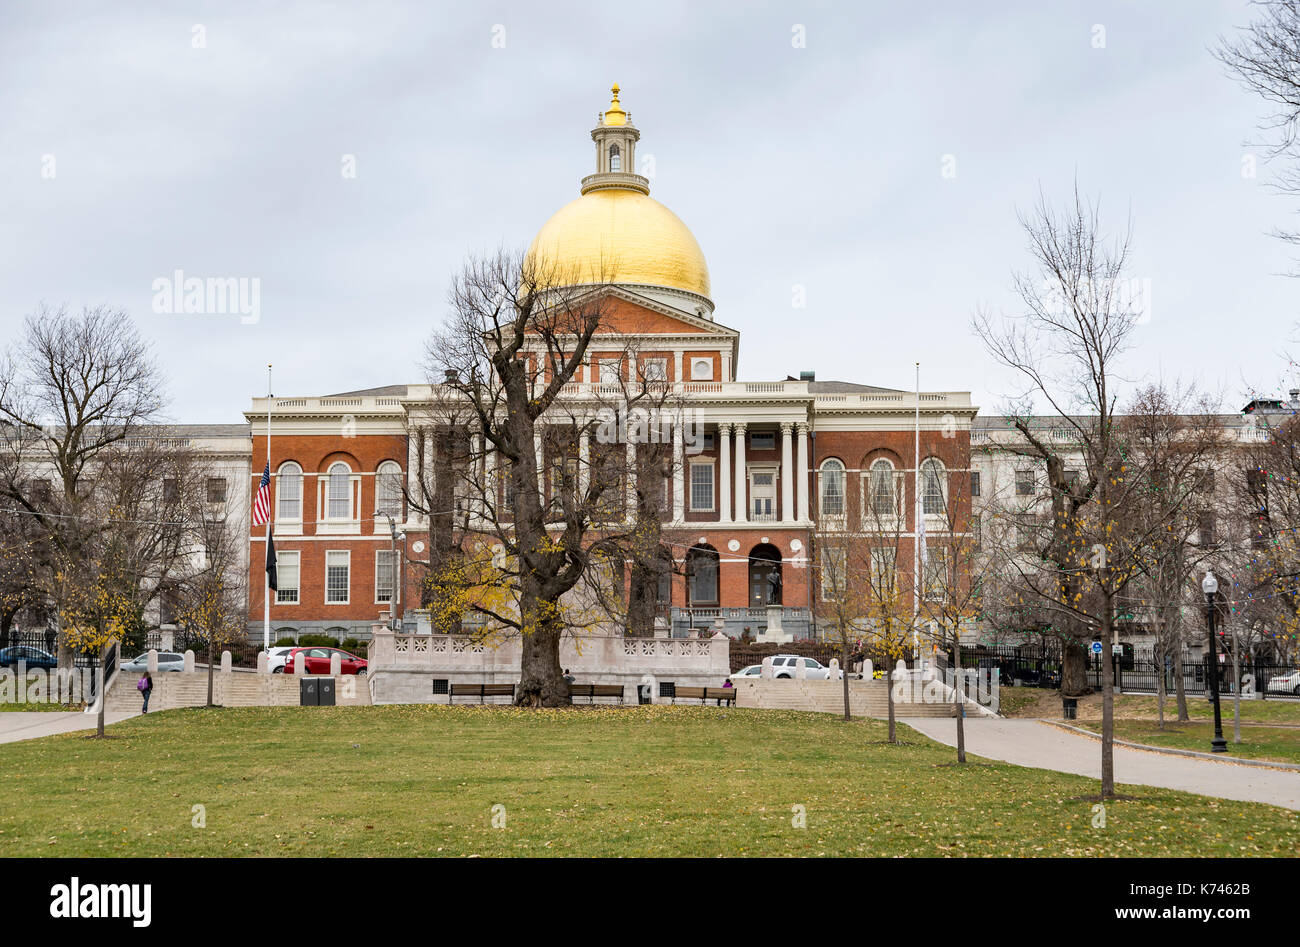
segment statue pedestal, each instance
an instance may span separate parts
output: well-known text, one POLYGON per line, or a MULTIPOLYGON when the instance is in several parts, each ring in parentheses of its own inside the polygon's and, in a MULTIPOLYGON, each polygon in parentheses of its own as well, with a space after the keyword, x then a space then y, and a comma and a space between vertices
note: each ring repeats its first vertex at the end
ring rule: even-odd
POLYGON ((767 627, 755 637, 756 641, 766 643, 787 643, 793 640, 793 636, 783 631, 783 607, 779 605, 768 605, 767 610, 767 627))

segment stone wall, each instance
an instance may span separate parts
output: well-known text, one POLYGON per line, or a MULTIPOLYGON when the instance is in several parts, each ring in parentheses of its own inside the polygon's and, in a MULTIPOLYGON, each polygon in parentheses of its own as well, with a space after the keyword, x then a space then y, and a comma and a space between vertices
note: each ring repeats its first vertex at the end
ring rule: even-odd
MULTIPOLYGON (((300 702, 300 676, 240 671, 218 672, 213 675, 213 695, 215 704, 225 707, 248 706, 298 706, 300 702)), ((207 702, 208 675, 206 669, 190 672, 162 672, 153 675, 154 687, 150 700, 150 711, 187 707, 205 706, 207 702)), ((140 675, 125 672, 118 675, 109 693, 107 709, 114 711, 139 711, 143 700, 136 688, 140 675)), ((336 705, 347 706, 367 705, 371 703, 370 691, 365 676, 341 675, 335 679, 336 705)))
MULTIPOLYGON (((414 703, 447 702, 446 694, 434 694, 434 681, 450 683, 517 683, 520 678, 520 641, 516 636, 491 644, 476 640, 469 635, 395 634, 378 626, 369 649, 369 674, 375 703, 414 703)), ((661 683, 669 682, 683 686, 721 686, 730 673, 729 654, 730 640, 724 636, 673 638, 631 638, 621 635, 596 634, 566 637, 561 644, 560 664, 571 672, 577 683, 616 684, 624 686, 626 703, 635 703, 639 684, 649 683, 655 696, 661 683)))

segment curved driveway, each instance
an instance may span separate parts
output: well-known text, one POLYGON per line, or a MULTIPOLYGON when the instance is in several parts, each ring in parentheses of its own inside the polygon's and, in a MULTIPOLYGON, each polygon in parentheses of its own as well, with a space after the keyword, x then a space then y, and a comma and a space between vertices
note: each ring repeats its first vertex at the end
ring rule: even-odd
MULTIPOLYGON (((1114 748, 1115 781, 1119 783, 1155 786, 1228 799, 1266 803, 1300 811, 1300 773, 1142 751, 1118 746, 1114 748)), ((966 747, 971 754, 1028 767, 1044 768, 1100 779, 1100 742, 1032 719, 968 718, 965 723, 966 747)), ((936 741, 955 747, 955 722, 952 718, 900 718, 900 721, 936 741)))

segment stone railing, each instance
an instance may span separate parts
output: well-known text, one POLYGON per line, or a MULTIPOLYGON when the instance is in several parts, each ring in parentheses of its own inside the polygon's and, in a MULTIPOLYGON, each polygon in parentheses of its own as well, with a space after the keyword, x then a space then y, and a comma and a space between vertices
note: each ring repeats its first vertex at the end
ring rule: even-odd
MULTIPOLYGON (((730 673, 729 656, 730 639, 725 636, 670 638, 637 638, 616 634, 566 636, 561 643, 560 664, 584 682, 649 674, 658 676, 701 675, 718 678, 718 685, 730 673)), ((518 635, 490 643, 470 635, 423 634, 391 631, 377 627, 370 645, 369 660, 371 675, 387 671, 434 671, 456 675, 518 675, 521 661, 521 644, 518 635)))

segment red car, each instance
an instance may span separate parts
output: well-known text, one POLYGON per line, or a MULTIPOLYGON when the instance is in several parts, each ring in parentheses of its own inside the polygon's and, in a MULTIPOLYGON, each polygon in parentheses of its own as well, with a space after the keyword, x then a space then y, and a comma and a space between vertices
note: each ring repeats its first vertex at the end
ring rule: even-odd
POLYGON ((367 661, 340 649, 325 647, 305 647, 293 649, 287 657, 282 673, 291 674, 297 672, 296 663, 299 658, 304 662, 307 674, 330 674, 331 655, 339 654, 342 674, 354 674, 363 675, 367 673, 368 665, 367 661))

